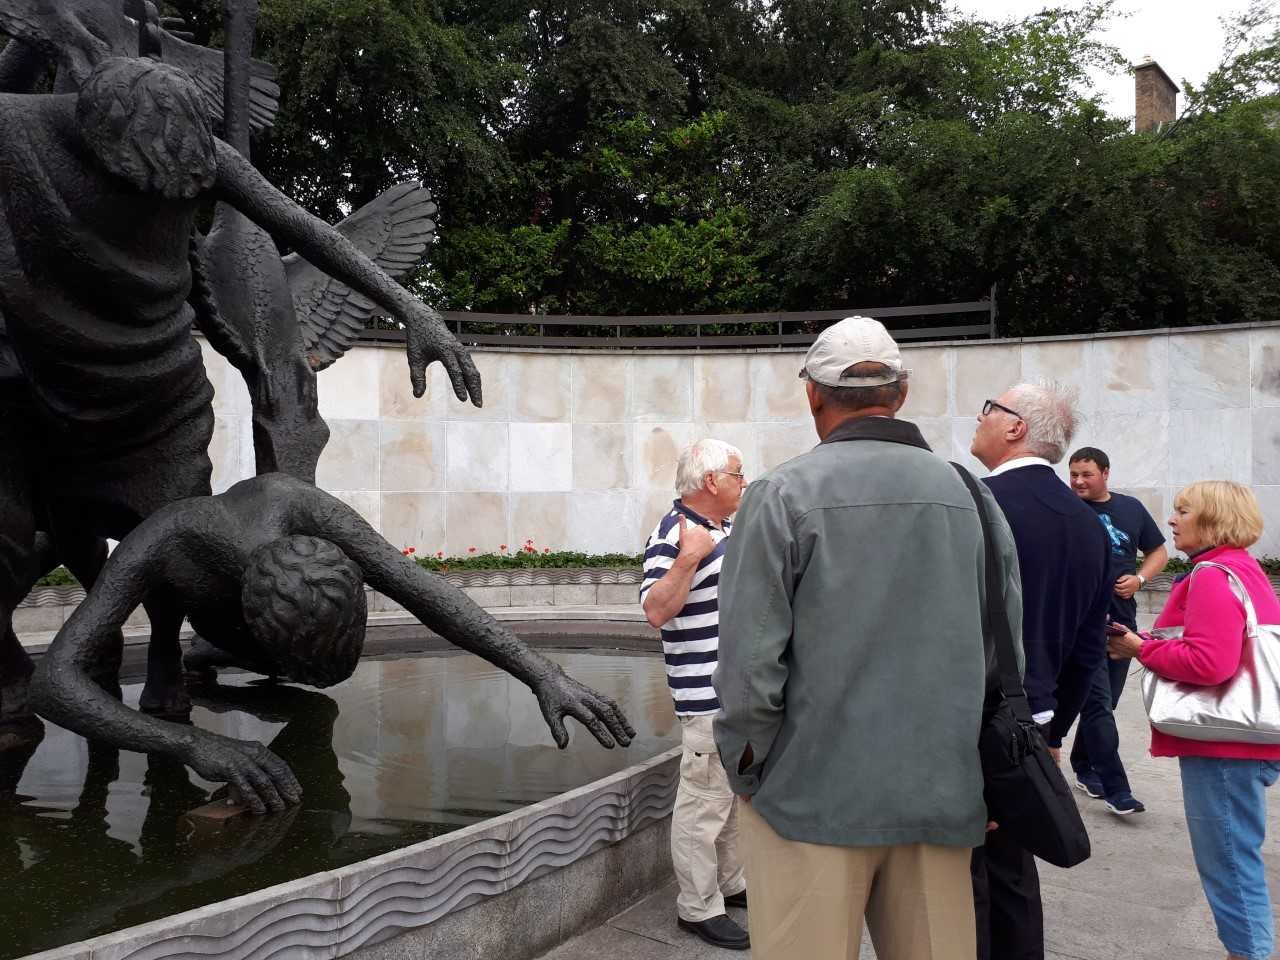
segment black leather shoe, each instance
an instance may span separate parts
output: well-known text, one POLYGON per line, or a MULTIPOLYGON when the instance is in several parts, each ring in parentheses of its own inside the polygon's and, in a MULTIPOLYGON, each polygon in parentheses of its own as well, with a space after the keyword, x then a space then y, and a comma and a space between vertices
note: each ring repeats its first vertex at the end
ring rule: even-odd
POLYGON ((746 891, 745 889, 735 894, 725 896, 724 901, 725 905, 730 907, 747 908, 748 904, 746 891))
POLYGON ((693 922, 678 918, 677 923, 679 928, 690 931, 709 944, 727 949, 740 950, 750 949, 748 932, 725 914, 722 914, 699 922, 693 922))

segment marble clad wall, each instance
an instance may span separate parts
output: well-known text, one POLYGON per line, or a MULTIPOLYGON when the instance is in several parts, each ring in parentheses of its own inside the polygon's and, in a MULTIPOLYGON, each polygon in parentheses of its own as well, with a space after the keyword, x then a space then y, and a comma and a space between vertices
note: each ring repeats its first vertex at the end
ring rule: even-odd
MULTIPOLYGON (((593 552, 639 552, 653 523, 673 497, 674 459, 682 446, 702 436, 717 436, 743 449, 747 476, 757 476, 817 443, 797 373, 803 356, 795 352, 716 354, 585 354, 475 351, 484 384, 484 409, 459 404, 438 364, 431 371, 427 396, 413 399, 402 348, 359 346, 319 376, 320 405, 333 433, 318 472, 318 483, 352 506, 393 542, 422 552, 513 549, 531 537, 537 546, 593 552)), ((1280 554, 1280 324, 1183 332, 907 347, 903 350, 913 378, 904 416, 916 422, 936 452, 984 472, 967 454, 975 417, 983 401, 1023 378, 1052 377, 1079 387, 1084 420, 1072 446, 1096 445, 1112 456, 1112 486, 1140 497, 1162 524, 1177 488, 1196 479, 1227 478, 1254 485, 1269 523, 1259 552, 1280 554)), ((248 396, 237 374, 204 343, 206 364, 215 389, 214 483, 218 490, 253 472, 248 396)))

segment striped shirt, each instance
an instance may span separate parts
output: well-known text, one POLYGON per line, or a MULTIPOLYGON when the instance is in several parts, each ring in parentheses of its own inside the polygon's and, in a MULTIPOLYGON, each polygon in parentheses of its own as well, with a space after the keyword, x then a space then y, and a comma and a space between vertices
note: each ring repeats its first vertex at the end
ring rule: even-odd
POLYGON ((646 544, 640 599, 642 606, 649 589, 668 572, 679 552, 680 516, 684 514, 689 524, 700 524, 708 530, 715 545, 713 551, 698 564, 684 605, 677 615, 662 626, 661 632, 669 686, 677 716, 716 714, 721 707, 711 682, 717 665, 719 632, 718 581, 730 523, 726 518, 722 530, 676 499, 671 510, 659 522, 646 544))

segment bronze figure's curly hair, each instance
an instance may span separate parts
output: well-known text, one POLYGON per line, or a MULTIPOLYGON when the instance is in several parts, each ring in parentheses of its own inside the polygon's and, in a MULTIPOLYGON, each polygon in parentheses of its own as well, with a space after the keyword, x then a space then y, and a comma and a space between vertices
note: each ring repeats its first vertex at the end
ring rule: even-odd
POLYGON ((108 58, 94 68, 79 91, 76 112, 82 136, 107 170, 144 192, 157 193, 170 200, 192 199, 214 185, 217 170, 216 149, 209 112, 194 81, 175 67, 144 59, 108 58))
POLYGON ((368 612, 361 569, 340 549, 330 541, 308 536, 290 536, 269 542, 252 552, 244 576, 241 596, 244 621, 253 637, 265 647, 267 653, 290 679, 324 688, 347 679, 355 671, 363 646, 368 612))

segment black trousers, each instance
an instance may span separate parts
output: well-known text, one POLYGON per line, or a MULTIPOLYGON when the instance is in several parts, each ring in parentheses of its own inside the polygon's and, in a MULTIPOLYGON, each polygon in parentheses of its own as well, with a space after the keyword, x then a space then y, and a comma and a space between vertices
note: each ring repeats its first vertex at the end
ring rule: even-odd
POLYGON ((974 849, 971 861, 977 932, 977 960, 1044 960, 1043 916, 1039 880, 1034 857, 999 828, 987 834, 985 844, 974 849))

